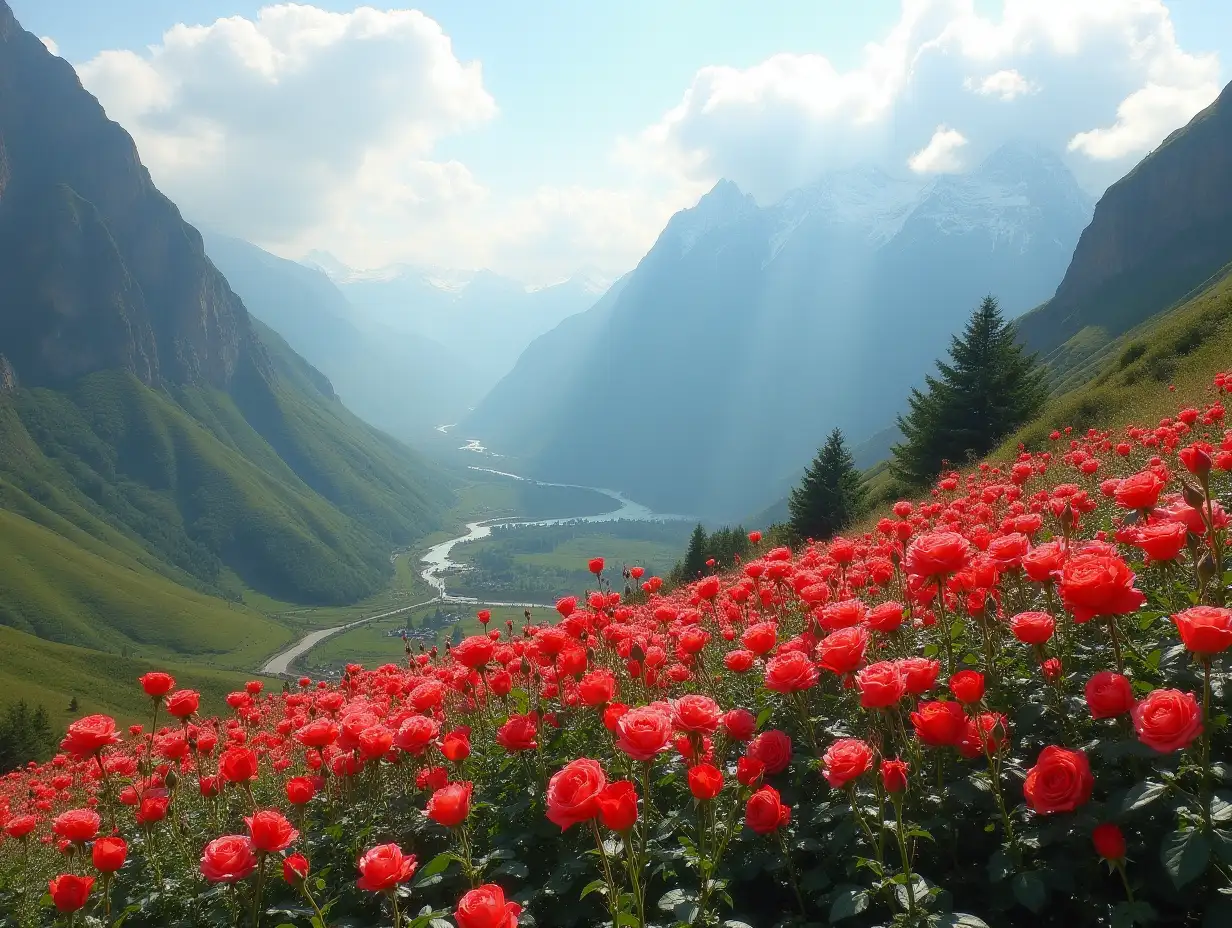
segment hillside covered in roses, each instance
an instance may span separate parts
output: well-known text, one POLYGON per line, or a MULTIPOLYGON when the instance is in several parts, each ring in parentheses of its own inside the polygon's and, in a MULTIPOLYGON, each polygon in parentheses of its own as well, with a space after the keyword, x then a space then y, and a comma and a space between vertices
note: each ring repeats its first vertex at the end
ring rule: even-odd
POLYGON ((0 779, 0 926, 84 924, 447 927, 835 924, 925 926, 1232 925, 1232 770, 1227 759, 1228 513, 1232 444, 1221 399, 1232 380, 1220 374, 1203 400, 1157 423, 1116 432, 1056 430, 1047 448, 943 476, 923 500, 898 502, 863 533, 789 550, 750 536, 756 556, 675 590, 650 577, 633 597, 612 591, 601 558, 591 562, 595 591, 560 600, 555 624, 493 628, 482 611, 473 634, 454 647, 409 653, 404 665, 350 666, 340 684, 303 680, 276 693, 256 681, 227 697, 228 712, 213 717, 166 673, 143 676, 151 721, 122 731, 105 715, 73 722, 56 757, 0 779))

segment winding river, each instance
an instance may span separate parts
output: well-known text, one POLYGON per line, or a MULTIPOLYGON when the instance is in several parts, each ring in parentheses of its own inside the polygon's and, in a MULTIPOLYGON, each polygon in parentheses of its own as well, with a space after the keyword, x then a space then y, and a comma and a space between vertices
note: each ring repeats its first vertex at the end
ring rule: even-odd
MULTIPOLYGON (((289 676, 294 663, 322 641, 334 635, 375 620, 407 612, 436 602, 521 607, 550 607, 551 603, 503 602, 455 595, 448 591, 446 580, 448 574, 466 569, 464 565, 451 559, 455 546, 488 537, 494 529, 517 526, 549 526, 573 523, 601 523, 621 520, 640 521, 674 521, 689 518, 684 516, 657 513, 614 490, 577 485, 536 481, 515 474, 472 465, 472 470, 541 486, 587 490, 609 497, 614 505, 610 511, 593 515, 537 520, 513 519, 498 519, 466 523, 466 533, 432 546, 421 558, 422 569, 419 576, 436 591, 436 596, 425 601, 356 620, 348 624, 317 630, 305 635, 267 661, 261 668, 261 672, 273 676, 289 676)), ((485 450, 476 442, 477 450, 485 450)))

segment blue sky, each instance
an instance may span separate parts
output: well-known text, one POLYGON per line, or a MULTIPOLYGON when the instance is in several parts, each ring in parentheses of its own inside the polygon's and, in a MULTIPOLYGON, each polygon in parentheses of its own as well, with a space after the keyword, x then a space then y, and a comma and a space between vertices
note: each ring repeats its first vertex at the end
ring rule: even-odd
MULTIPOLYGON (((264 3, 246 0, 8 0, 26 29, 51 39, 116 118, 133 133, 157 181, 195 218, 291 255, 321 246, 360 266, 399 260, 467 266, 486 264, 525 278, 551 278, 584 263, 622 271, 644 251, 667 216, 725 174, 765 201, 824 170, 867 158, 904 173, 911 154, 922 170, 959 170, 1018 130, 1059 148, 1079 142, 1067 157, 1083 183, 1098 190, 1213 96, 1232 52, 1232 2, 1220 0, 925 0, 762 0, 624 0, 620 2, 437 0, 415 4, 448 37, 448 51, 404 29, 406 57, 443 62, 452 77, 399 64, 379 73, 360 47, 332 49, 348 66, 332 76, 356 74, 355 98, 397 85, 385 106, 336 122, 320 88, 270 97, 265 105, 295 112, 280 140, 241 137, 254 121, 270 122, 269 111, 245 113, 245 75, 227 70, 251 47, 214 29, 215 58, 179 45, 154 60, 150 51, 176 23, 209 26, 224 16, 256 22, 264 3), (1176 52, 1143 64, 1117 37, 1128 29, 1157 44, 1164 33, 1176 52), (1006 50, 991 59, 983 52, 977 25, 1003 25, 1006 50), (1162 82, 1165 91, 1135 97, 1127 117, 1117 109, 1136 92, 1162 82), (1039 51, 1054 22, 1060 35, 1052 51, 1039 51), (912 72, 869 55, 870 44, 912 72), (285 175, 303 170, 302 186, 292 186, 285 175), (206 146, 218 158, 196 157, 206 146)), ((351 15, 356 2, 311 0, 316 10, 351 15)))

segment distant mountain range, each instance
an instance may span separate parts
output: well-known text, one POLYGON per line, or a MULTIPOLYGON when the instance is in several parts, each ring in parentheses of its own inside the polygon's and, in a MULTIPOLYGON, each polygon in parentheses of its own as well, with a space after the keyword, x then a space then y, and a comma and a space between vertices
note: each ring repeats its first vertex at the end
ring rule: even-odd
POLYGON ((641 263, 588 312, 567 320, 535 342, 464 423, 464 430, 499 452, 516 456, 535 476, 620 489, 659 509, 735 519, 768 505, 807 461, 830 427, 841 426, 855 445, 885 428, 983 295, 993 292, 1011 316, 1045 301, 1061 278, 1094 205, 1055 153, 1016 143, 997 150, 972 172, 927 180, 894 178, 873 167, 832 174, 763 208, 729 181, 721 181, 694 206, 675 215, 641 263))
POLYGON ((398 265, 370 271, 353 271, 325 252, 312 252, 304 263, 325 272, 355 309, 355 322, 360 328, 383 337, 389 333, 411 334, 441 344, 451 357, 463 359, 469 367, 467 381, 475 398, 484 394, 509 371, 530 342, 570 316, 590 308, 607 289, 611 282, 595 271, 583 271, 563 281, 546 286, 530 286, 487 270, 465 271, 398 265))
MULTIPOLYGON (((390 574, 389 552, 436 529, 453 496, 448 480, 404 446, 355 417, 339 401, 329 380, 254 318, 206 254, 200 235, 154 186, 130 137, 82 87, 73 68, 18 25, 6 3, 0 0, 0 551, 0 623, 47 638, 107 649, 166 647, 181 654, 236 648, 260 628, 272 644, 287 633, 252 611, 207 596, 224 593, 232 600, 255 591, 299 603, 351 602, 384 587, 390 574)), ((327 301, 319 282, 304 279, 302 291, 327 301)))

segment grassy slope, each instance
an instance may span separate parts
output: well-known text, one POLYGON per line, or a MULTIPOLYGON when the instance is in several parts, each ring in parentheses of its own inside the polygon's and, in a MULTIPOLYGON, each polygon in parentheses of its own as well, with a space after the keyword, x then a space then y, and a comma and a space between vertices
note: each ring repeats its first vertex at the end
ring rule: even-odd
POLYGON ((1141 324, 1113 342, 1103 354, 1070 375, 1070 389, 1055 396, 1036 419, 1011 436, 990 457, 1001 460, 1013 454, 1020 442, 1037 449, 1046 444, 1051 431, 1064 425, 1083 430, 1090 427, 1109 428, 1133 424, 1152 424, 1178 409, 1177 396, 1196 398, 1207 392, 1214 374, 1232 366, 1232 276, 1224 277, 1180 305, 1141 324), (1175 395, 1165 388, 1175 384, 1175 395))

